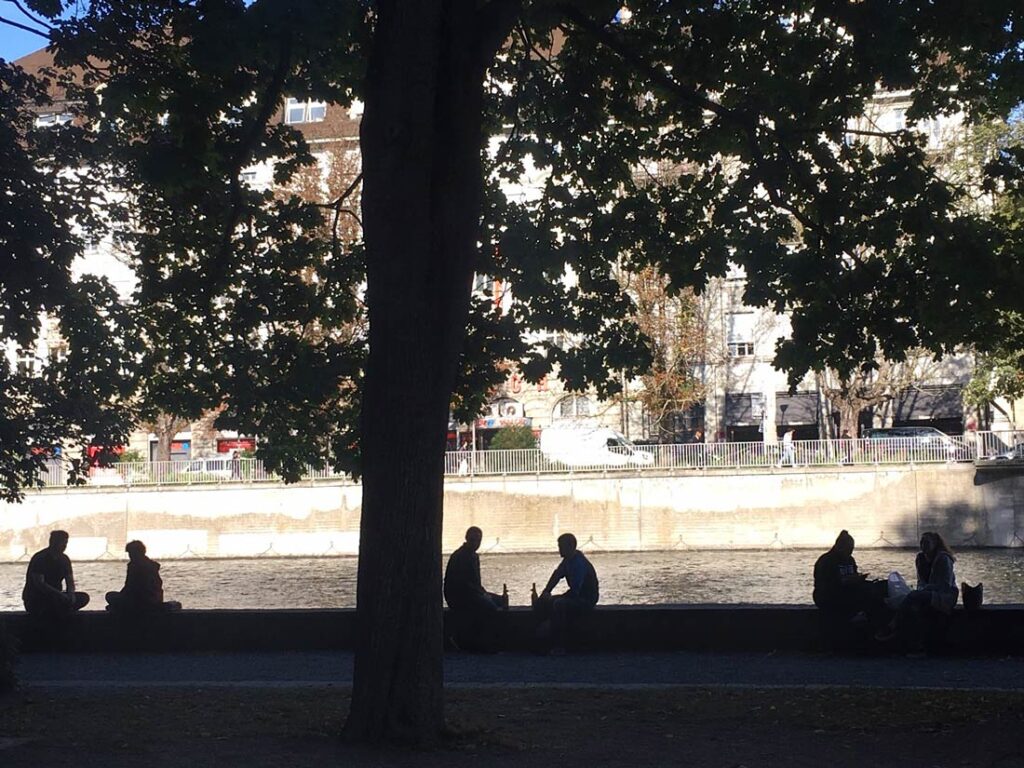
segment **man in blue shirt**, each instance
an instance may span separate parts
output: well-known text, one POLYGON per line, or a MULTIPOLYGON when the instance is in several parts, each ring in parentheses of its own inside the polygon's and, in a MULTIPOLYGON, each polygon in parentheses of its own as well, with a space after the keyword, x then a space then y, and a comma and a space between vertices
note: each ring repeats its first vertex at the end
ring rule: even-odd
POLYGON ((536 607, 544 614, 550 610, 553 641, 552 654, 564 653, 572 618, 591 611, 599 600, 599 583, 596 571, 584 554, 577 549, 577 540, 573 534, 566 533, 557 538, 558 548, 562 561, 552 574, 538 600, 536 607), (567 583, 568 591, 555 597, 551 591, 563 578, 567 583))

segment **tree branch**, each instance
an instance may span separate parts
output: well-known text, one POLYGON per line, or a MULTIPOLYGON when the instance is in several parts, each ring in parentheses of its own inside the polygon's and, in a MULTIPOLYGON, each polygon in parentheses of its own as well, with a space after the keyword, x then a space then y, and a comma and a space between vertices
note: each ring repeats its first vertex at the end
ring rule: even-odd
POLYGON ((0 23, 6 24, 13 27, 35 34, 48 40, 50 39, 49 34, 11 20, 0 15, 0 23))
POLYGON ((52 30, 53 26, 48 22, 35 15, 26 8, 17 0, 6 0, 6 2, 10 2, 22 12, 22 14, 32 21, 48 29, 52 30))

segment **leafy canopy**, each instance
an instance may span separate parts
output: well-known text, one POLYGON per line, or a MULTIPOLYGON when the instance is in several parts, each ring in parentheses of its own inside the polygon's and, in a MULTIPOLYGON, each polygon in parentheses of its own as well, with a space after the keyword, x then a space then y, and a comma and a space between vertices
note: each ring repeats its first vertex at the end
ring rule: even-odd
MULTIPOLYGON (((961 204, 966 189, 935 174, 915 124, 936 115, 960 113, 979 123, 1008 114, 1022 96, 1024 8, 1014 0, 985 2, 636 0, 627 19, 617 3, 523 0, 515 29, 494 63, 486 95, 487 135, 478 138, 489 169, 477 269, 513 287, 510 313, 478 300, 469 316, 463 378, 452 398, 461 412, 473 412, 510 358, 534 381, 556 369, 570 388, 613 392, 620 379, 644 370, 652 353, 612 267, 663 272, 671 293, 703 288, 735 262, 747 273, 745 302, 792 314, 793 336, 779 345, 777 363, 797 378, 809 369, 850 372, 918 346, 940 354, 968 340, 986 346, 998 312, 1016 306, 1024 279, 1021 228, 1008 218, 982 215, 961 204), (909 128, 887 134, 858 122, 878 87, 907 93, 909 128), (569 350, 536 339, 529 330, 565 331, 583 340, 569 350), (501 185, 521 185, 528 170, 534 182, 508 196, 501 185)), ((242 183, 239 172, 254 163, 270 161, 280 190, 314 162, 311 145, 275 117, 285 96, 325 100, 336 108, 358 98, 376 15, 370 4, 321 0, 96 1, 74 19, 59 20, 62 3, 50 0, 28 4, 53 22, 57 63, 90 131, 72 125, 45 135, 31 130, 28 106, 43 97, 35 83, 3 64, 4 184, 25 186, 1 213, 2 336, 28 343, 44 308, 59 317, 73 354, 42 380, 18 380, 4 367, 3 449, 4 486, 12 490, 31 478, 17 473, 32 445, 51 445, 67 432, 114 440, 139 416, 222 407, 218 425, 261 434, 270 464, 293 477, 307 460, 354 468, 364 337, 358 333, 365 252, 337 235, 338 201, 271 192, 242 183), (126 304, 98 281, 71 281, 70 262, 83 245, 70 220, 85 231, 114 232, 139 284, 126 304), (85 168, 88 185, 62 180, 60 168, 85 168)), ((1009 161, 991 169, 990 184, 1020 186, 1021 166, 1009 161)))

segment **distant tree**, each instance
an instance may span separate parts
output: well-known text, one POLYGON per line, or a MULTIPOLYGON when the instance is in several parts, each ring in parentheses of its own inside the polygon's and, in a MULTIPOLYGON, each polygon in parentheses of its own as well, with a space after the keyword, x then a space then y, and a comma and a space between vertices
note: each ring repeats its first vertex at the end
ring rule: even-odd
POLYGON ((191 422, 191 418, 160 412, 154 416, 141 422, 138 426, 155 434, 156 438, 156 450, 153 460, 160 461, 170 461, 172 457, 172 444, 177 433, 187 429, 191 422))
POLYGON ((531 428, 524 426, 513 426, 499 429, 491 441, 489 448, 494 450, 513 449, 532 449, 537 447, 536 439, 531 428))
POLYGON ((630 316, 647 343, 651 360, 637 378, 639 386, 630 394, 628 384, 623 394, 642 404, 653 428, 655 438, 674 437, 673 417, 705 399, 705 387, 698 373, 707 362, 708 327, 698 298, 690 288, 678 290, 673 294, 666 278, 648 265, 635 272, 619 272, 619 278, 634 306, 630 316))
POLYGON ((822 438, 833 438, 845 432, 852 437, 858 437, 861 415, 869 409, 877 409, 897 399, 907 390, 936 380, 937 365, 931 356, 920 350, 910 350, 902 361, 880 360, 870 366, 866 366, 843 377, 832 371, 827 371, 819 377, 820 390, 830 404, 839 414, 838 433, 826 432, 822 438))
POLYGON ((1014 403, 1024 397, 1024 314, 1009 311, 1001 319, 1000 328, 1004 333, 1001 343, 991 350, 976 353, 973 376, 964 390, 964 403, 983 411, 993 408, 1001 413, 1015 429, 1020 423, 1014 403))

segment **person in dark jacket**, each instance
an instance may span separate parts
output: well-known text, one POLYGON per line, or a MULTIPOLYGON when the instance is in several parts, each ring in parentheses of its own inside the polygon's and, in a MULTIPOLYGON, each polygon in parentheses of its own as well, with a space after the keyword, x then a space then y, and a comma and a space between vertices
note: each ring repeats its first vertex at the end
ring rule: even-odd
POLYGON ((502 596, 485 590, 482 585, 478 551, 482 541, 482 530, 475 525, 466 530, 464 543, 452 553, 447 564, 444 577, 443 593, 450 610, 451 628, 448 638, 450 645, 468 650, 490 650, 494 644, 494 615, 498 609, 507 606, 502 596))
POLYGON ((847 624, 850 620, 863 612, 871 627, 878 627, 888 619, 888 613, 884 603, 887 585, 884 580, 867 580, 867 575, 858 572, 857 563, 853 556, 855 541, 848 531, 842 530, 837 537, 832 548, 817 559, 814 568, 814 582, 813 601, 820 610, 824 623, 823 628, 833 642, 844 642, 849 630, 847 624))
POLYGON ((180 609, 180 603, 173 601, 165 602, 159 563, 147 557, 144 543, 136 540, 128 543, 125 547, 129 560, 124 587, 119 591, 113 591, 106 594, 107 609, 125 613, 138 613, 180 609))
POLYGON ((554 644, 551 651, 556 654, 563 653, 567 644, 570 627, 574 618, 593 610, 599 599, 599 581, 595 568, 579 549, 574 534, 566 533, 557 538, 558 550, 562 560, 549 579, 535 605, 536 610, 551 617, 551 633, 554 644), (563 578, 569 590, 559 595, 552 595, 552 591, 563 578))
POLYGON ((70 535, 64 530, 50 531, 48 547, 34 554, 29 563, 23 594, 23 600, 27 613, 34 615, 54 619, 64 618, 88 604, 90 598, 87 593, 75 591, 75 583, 71 561, 65 553, 70 535))
POLYGON ((848 531, 842 530, 837 537, 833 546, 830 550, 819 557, 814 566, 814 581, 813 600, 816 606, 825 611, 850 617, 867 608, 867 593, 865 582, 866 575, 858 572, 856 561, 853 556, 855 541, 848 531))

